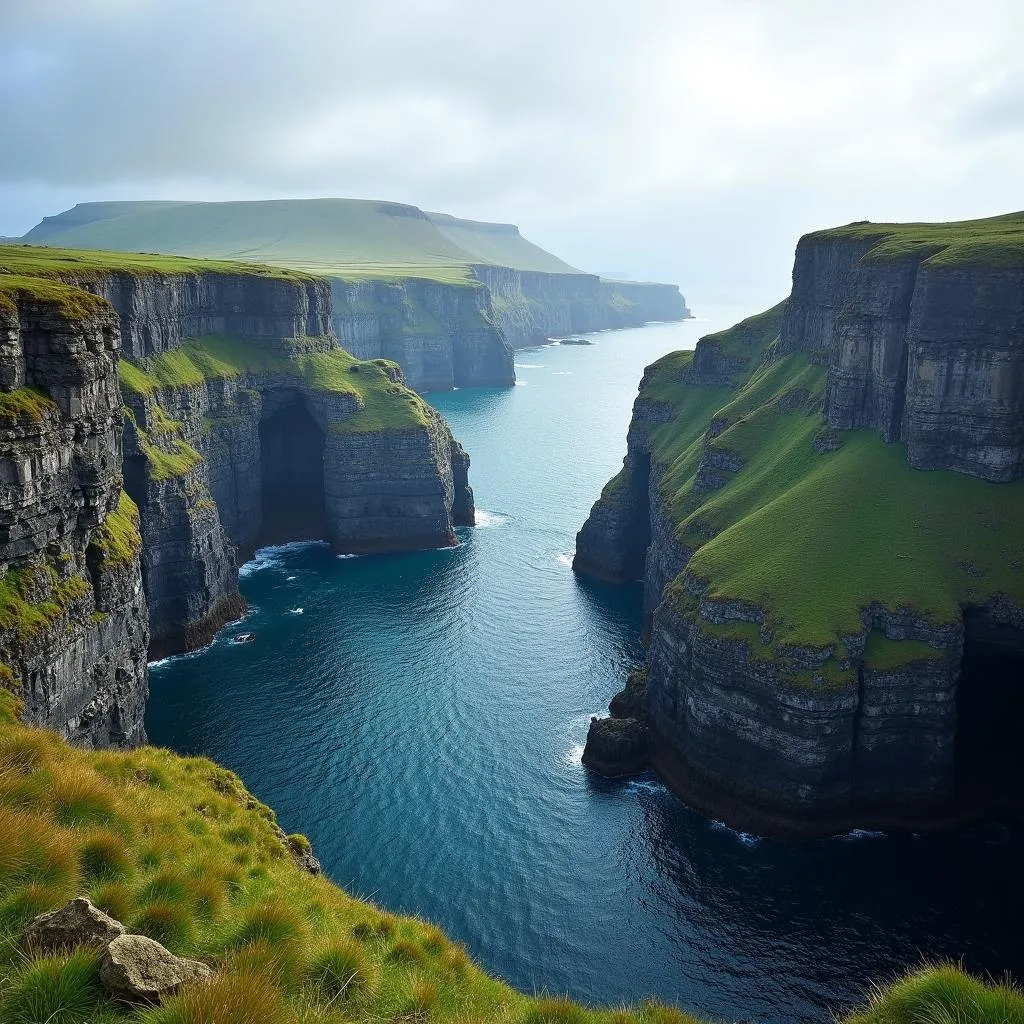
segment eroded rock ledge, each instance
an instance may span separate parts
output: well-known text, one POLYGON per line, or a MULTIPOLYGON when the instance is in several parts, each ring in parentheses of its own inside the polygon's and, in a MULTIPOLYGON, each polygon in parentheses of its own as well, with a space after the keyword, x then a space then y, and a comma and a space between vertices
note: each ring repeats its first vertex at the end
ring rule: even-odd
POLYGON ((594 720, 585 760, 608 775, 635 770, 639 750, 691 804, 737 826, 765 833, 814 834, 862 826, 919 828, 972 817, 1019 814, 1024 765, 1002 722, 1017 720, 1019 704, 1012 682, 1024 668, 1024 414, 1024 218, 952 226, 945 246, 941 226, 856 226, 808 236, 798 247, 792 296, 785 304, 648 367, 634 410, 623 471, 609 483, 577 538, 576 570, 614 580, 644 579, 647 650, 642 687, 613 701, 613 719, 594 720))

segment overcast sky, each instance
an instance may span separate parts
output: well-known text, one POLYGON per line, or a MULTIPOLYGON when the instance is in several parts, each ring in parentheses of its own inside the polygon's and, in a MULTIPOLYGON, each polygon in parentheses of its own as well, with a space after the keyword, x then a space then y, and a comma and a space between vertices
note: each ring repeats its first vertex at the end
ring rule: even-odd
POLYGON ((706 0, 199 0, 0 0, 0 234, 21 234, 41 218, 81 201, 117 198, 211 199, 334 196, 393 199, 469 217, 517 222, 526 235, 582 268, 678 282, 699 311, 700 302, 773 300, 787 292, 793 244, 805 230, 858 219, 956 219, 1024 209, 1024 1, 706 0))

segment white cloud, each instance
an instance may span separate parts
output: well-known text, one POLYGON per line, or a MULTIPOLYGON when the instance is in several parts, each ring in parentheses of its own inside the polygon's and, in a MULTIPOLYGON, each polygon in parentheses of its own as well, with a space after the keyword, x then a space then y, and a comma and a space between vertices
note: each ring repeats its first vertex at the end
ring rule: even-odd
POLYGON ((728 0, 714 4, 659 0, 521 0, 513 5, 484 0, 291 0, 286 6, 267 0, 33 0, 0 0, 0 231, 19 231, 76 199, 147 196, 201 198, 340 195, 383 197, 473 216, 514 221, 574 262, 711 285, 783 287, 792 243, 800 231, 826 223, 863 218, 952 218, 1024 207, 1024 67, 1017 50, 1024 33, 1024 6, 1017 1, 863 0, 853 6, 814 0, 728 0))

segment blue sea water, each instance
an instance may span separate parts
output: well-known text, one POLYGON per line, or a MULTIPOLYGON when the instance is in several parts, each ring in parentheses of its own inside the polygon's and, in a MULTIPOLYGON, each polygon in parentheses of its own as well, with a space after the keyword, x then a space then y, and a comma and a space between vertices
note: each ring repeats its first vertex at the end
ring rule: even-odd
POLYGON ((215 758, 238 772, 253 792, 276 809, 283 828, 308 834, 330 877, 357 895, 434 920, 462 942, 485 968, 519 986, 611 1005, 653 996, 726 1020, 818 1021, 862 998, 870 985, 926 958, 959 957, 974 971, 1024 974, 1019 873, 1024 844, 1019 834, 995 826, 931 838, 860 833, 812 843, 784 843, 738 834, 687 809, 652 776, 629 781, 602 781, 579 765, 587 726, 642 658, 639 586, 614 587, 575 579, 570 567, 575 534, 604 483, 621 463, 632 402, 644 365, 741 316, 742 311, 712 320, 595 335, 591 347, 553 346, 517 352, 518 387, 430 396, 472 455, 471 477, 480 513, 455 550, 340 559, 318 544, 266 549, 243 569, 243 591, 253 607, 243 626, 229 627, 209 649, 154 665, 147 728, 152 742, 215 758), (257 635, 251 644, 231 642, 240 628, 257 635))

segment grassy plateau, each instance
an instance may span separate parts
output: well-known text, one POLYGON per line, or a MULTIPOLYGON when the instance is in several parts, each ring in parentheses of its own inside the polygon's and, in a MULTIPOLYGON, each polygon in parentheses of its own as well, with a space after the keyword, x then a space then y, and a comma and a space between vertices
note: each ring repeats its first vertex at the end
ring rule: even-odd
POLYGON ((818 240, 841 239, 870 240, 876 243, 866 257, 871 262, 926 257, 925 265, 931 267, 957 267, 980 266, 995 268, 1024 269, 1024 211, 1006 215, 963 222, 884 224, 861 222, 813 233, 809 238, 818 240))
POLYGON ((133 252, 162 252, 184 256, 264 263, 353 280, 419 277, 455 284, 472 283, 471 265, 484 263, 546 273, 579 273, 563 261, 523 238, 514 227, 462 220, 439 214, 427 214, 415 207, 387 202, 345 199, 314 199, 216 203, 134 202, 81 204, 34 227, 23 240, 38 245, 133 252))

